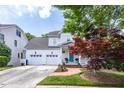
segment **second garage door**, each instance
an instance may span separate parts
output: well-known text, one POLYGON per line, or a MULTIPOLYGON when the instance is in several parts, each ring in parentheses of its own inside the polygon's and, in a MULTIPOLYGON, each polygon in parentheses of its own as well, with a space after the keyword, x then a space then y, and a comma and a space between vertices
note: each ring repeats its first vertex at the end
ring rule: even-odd
POLYGON ((46 64, 54 65, 58 65, 60 63, 60 59, 58 55, 46 55, 46 64))

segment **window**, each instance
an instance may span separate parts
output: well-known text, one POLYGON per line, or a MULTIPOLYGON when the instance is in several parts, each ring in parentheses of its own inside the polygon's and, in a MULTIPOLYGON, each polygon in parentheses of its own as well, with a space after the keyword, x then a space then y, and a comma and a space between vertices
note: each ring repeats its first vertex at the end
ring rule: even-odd
POLYGON ((14 40, 14 46, 17 47, 17 40, 14 40))
POLYGON ((56 38, 53 39, 53 44, 56 44, 56 38))
POLYGON ((2 34, 0 34, 0 42, 3 43, 4 43, 4 35, 2 34))
POLYGON ((21 32, 19 32, 19 37, 21 37, 21 32))
POLYGON ((67 42, 71 41, 68 37, 67 42))
POLYGON ((27 58, 26 57, 26 50, 23 50, 22 54, 23 52, 23 59, 27 58))
POLYGON ((21 32, 18 30, 16 30, 16 35, 19 37, 21 37, 21 32))
POLYGON ((18 58, 20 58, 20 54, 18 52, 18 58))
POLYGON ((23 59, 23 53, 21 53, 21 59, 23 59))
POLYGON ((30 57, 42 57, 42 55, 30 55, 30 57))
POLYGON ((62 52, 63 53, 65 53, 64 49, 62 52))
POLYGON ((33 57, 33 55, 29 55, 32 57, 33 57))
POLYGON ((48 57, 58 57, 58 55, 45 55, 48 57))

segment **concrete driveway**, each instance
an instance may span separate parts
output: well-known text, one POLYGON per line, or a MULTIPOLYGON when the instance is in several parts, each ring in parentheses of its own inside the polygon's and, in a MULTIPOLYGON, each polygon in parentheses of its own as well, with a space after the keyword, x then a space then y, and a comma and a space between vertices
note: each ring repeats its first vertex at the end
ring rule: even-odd
POLYGON ((18 67, 3 71, 0 71, 0 88, 31 88, 35 87, 38 82, 42 80, 46 77, 53 72, 54 72, 57 67, 58 66, 20 66, 22 67, 18 67))

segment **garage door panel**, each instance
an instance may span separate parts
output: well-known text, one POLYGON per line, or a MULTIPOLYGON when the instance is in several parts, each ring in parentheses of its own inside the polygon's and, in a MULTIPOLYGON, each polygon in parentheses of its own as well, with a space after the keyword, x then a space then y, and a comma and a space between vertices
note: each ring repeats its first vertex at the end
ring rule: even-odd
POLYGON ((43 64, 43 60, 42 56, 30 56, 29 60, 29 64, 43 64))
POLYGON ((59 64, 61 59, 60 59, 58 55, 48 55, 46 59, 46 64, 55 65, 59 64))

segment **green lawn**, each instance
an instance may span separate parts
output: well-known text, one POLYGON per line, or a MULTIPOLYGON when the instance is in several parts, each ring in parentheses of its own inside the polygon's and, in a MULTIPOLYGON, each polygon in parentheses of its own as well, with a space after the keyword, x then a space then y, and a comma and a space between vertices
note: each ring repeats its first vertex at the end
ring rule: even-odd
POLYGON ((49 76, 39 83, 38 85, 68 85, 83 86, 92 86, 107 87, 124 87, 124 73, 120 72, 106 71, 108 70, 104 71, 104 74, 108 74, 108 72, 110 76, 118 77, 121 81, 121 82, 116 83, 118 84, 112 84, 101 82, 103 83, 97 82, 95 82, 88 80, 85 79, 80 77, 80 75, 81 73, 69 76, 49 76))
POLYGON ((9 69, 14 68, 14 66, 9 66, 11 67, 7 66, 9 67, 0 67, 0 71, 6 70, 9 69))

